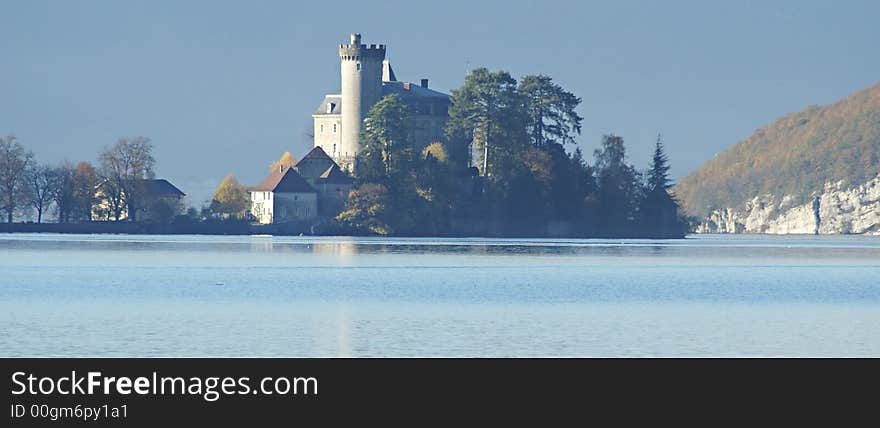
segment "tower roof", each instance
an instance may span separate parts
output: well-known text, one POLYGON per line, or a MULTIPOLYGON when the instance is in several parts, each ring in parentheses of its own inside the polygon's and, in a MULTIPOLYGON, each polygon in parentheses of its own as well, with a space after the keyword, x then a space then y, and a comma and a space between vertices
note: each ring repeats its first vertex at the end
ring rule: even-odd
POLYGON ((383 60, 382 79, 383 82, 393 82, 397 80, 392 67, 389 60, 383 60))

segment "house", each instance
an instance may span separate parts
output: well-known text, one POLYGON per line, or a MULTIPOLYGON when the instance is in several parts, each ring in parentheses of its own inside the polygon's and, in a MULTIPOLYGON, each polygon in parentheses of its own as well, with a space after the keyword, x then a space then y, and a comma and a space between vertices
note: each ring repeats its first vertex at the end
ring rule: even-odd
POLYGON ((250 189, 251 201, 251 212, 260 224, 282 223, 290 221, 314 219, 318 211, 316 190, 304 180, 294 168, 280 166, 259 184, 250 189))
POLYGON ((113 185, 111 181, 105 180, 96 187, 95 204, 92 210, 92 220, 97 221, 130 219, 130 211, 133 206, 136 214, 132 220, 143 221, 168 221, 185 212, 184 198, 186 194, 166 179, 144 179, 140 180, 127 181, 124 187, 130 189, 131 195, 126 195, 126 190, 113 185))
POLYGON ((315 147, 298 162, 291 167, 280 166, 259 184, 250 188, 251 204, 251 213, 260 224, 267 224, 335 217, 343 209, 354 180, 340 168, 338 164, 319 147, 315 147))
POLYGON ((354 180, 318 145, 304 156, 295 166, 298 173, 317 191, 319 216, 324 217, 334 217, 343 209, 354 180))

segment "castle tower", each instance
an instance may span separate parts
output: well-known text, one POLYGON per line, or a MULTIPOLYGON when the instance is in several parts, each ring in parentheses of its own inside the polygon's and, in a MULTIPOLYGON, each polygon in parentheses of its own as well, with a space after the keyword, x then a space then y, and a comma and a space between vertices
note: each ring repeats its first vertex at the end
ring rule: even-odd
POLYGON ((341 66, 341 94, 342 98, 340 148, 338 152, 338 164, 348 170, 352 170, 354 157, 360 149, 359 136, 364 119, 373 105, 381 99, 382 89, 383 65, 386 49, 385 45, 379 44, 361 44, 361 34, 351 34, 350 44, 340 44, 339 51, 341 66))

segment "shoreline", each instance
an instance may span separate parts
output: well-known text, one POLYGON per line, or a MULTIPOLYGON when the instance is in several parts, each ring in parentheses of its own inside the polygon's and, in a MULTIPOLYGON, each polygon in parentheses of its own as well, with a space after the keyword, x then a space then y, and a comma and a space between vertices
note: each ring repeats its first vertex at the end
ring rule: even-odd
MULTIPOLYGON (((288 223, 276 225, 260 225, 244 223, 186 223, 164 224, 121 222, 90 222, 88 223, 0 223, 0 233, 47 233, 70 234, 117 234, 140 235, 262 235, 285 236, 340 236, 339 231, 329 230, 323 233, 308 223, 288 223)), ((684 239, 687 234, 597 233, 546 233, 546 231, 537 230, 509 232, 423 235, 406 235, 402 234, 386 235, 390 237, 449 238, 540 238, 603 239, 684 239)), ((364 235, 348 234, 348 236, 383 236, 364 234, 364 235)))

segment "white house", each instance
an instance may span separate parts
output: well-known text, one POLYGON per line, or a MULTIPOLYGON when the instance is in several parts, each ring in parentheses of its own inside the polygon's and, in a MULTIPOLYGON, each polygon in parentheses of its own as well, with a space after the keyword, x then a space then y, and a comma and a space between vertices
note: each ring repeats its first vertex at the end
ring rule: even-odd
POLYGON ((289 221, 314 219, 318 214, 318 203, 317 192, 294 168, 281 166, 278 170, 273 171, 265 180, 250 189, 251 201, 251 212, 260 224, 282 223, 289 221))
POLYGON ((250 188, 252 215, 262 224, 267 224, 301 220, 310 220, 317 217, 326 218, 333 218, 343 209, 354 180, 319 146, 314 148, 292 167, 283 167, 271 172, 269 176, 258 185, 250 188))

